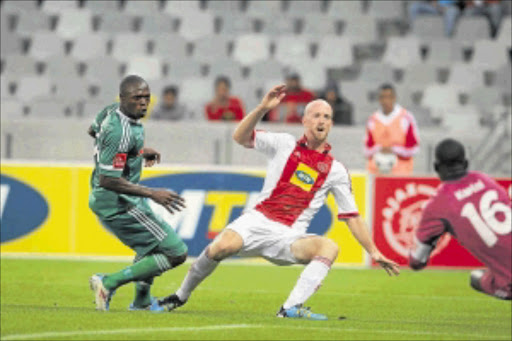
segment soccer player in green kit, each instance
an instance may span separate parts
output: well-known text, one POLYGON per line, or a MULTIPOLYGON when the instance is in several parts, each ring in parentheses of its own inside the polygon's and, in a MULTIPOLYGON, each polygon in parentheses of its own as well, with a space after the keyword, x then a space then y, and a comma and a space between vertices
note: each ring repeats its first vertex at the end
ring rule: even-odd
POLYGON ((90 286, 95 295, 96 310, 109 310, 109 303, 117 288, 129 282, 137 282, 134 302, 130 305, 129 310, 141 310, 162 311, 155 298, 151 297, 150 290, 154 277, 183 263, 187 256, 187 247, 171 227, 158 216, 154 214, 147 202, 147 197, 163 206, 172 213, 184 207, 184 200, 178 194, 166 189, 151 189, 138 184, 144 158, 148 167, 160 161, 160 154, 151 148, 144 148, 144 128, 138 120, 145 116, 150 100, 150 90, 145 80, 138 76, 127 76, 120 84, 120 103, 108 106, 98 115, 89 129, 88 133, 95 138, 95 167, 91 180, 92 189, 89 199, 89 206, 103 224, 109 228, 123 243, 133 249, 136 253, 134 264, 118 272, 110 274, 95 274, 90 279, 90 286))

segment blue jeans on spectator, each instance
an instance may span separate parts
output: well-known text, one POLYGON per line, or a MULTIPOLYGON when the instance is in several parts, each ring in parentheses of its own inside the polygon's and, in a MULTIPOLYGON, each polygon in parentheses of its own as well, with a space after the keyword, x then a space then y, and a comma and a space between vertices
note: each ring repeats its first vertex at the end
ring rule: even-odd
POLYGON ((456 22, 459 16, 460 12, 459 8, 455 5, 438 7, 433 6, 430 2, 424 1, 415 1, 410 4, 408 9, 410 22, 414 22, 414 21, 418 15, 426 14, 433 15, 444 15, 444 27, 445 35, 448 37, 452 36, 454 31, 456 22))
POLYGON ((475 6, 469 7, 464 10, 463 15, 473 16, 476 15, 483 15, 487 17, 489 21, 491 29, 491 35, 495 36, 500 24, 503 14, 503 9, 501 3, 494 3, 496 4, 491 4, 480 6, 475 6))

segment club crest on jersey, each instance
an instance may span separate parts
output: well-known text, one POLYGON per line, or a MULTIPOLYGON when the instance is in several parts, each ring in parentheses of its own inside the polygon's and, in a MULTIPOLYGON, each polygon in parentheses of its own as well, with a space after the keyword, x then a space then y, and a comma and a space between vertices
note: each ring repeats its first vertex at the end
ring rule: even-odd
MULTIPOLYGON (((423 208, 431 196, 435 194, 436 188, 423 184, 407 183, 404 188, 397 188, 393 196, 388 197, 386 200, 387 205, 382 210, 382 214, 384 218, 383 225, 384 236, 387 241, 394 251, 406 258, 409 252, 415 244, 414 241, 415 232, 419 225, 423 208)), ((432 254, 432 256, 436 255, 446 247, 451 239, 449 234, 445 234, 438 240, 437 245, 432 254)))
POLYGON ((299 187, 305 191, 310 192, 318 176, 318 172, 312 168, 300 162, 297 168, 291 178, 289 182, 299 187))
POLYGON ((116 169, 124 169, 124 167, 126 163, 127 158, 127 154, 125 153, 118 153, 114 156, 113 163, 113 168, 116 169))

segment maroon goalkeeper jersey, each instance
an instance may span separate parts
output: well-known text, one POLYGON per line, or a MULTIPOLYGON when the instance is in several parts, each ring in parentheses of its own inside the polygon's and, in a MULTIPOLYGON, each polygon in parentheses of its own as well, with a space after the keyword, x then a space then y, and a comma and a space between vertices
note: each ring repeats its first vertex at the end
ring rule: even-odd
POLYGON ((490 269, 495 275, 498 287, 508 285, 512 282, 511 221, 511 201, 506 191, 492 179, 483 173, 475 172, 469 172, 466 176, 458 180, 443 182, 435 196, 431 198, 424 210, 420 224, 416 232, 416 237, 421 244, 434 245, 440 236, 446 232, 452 234, 459 242, 463 246, 490 269))

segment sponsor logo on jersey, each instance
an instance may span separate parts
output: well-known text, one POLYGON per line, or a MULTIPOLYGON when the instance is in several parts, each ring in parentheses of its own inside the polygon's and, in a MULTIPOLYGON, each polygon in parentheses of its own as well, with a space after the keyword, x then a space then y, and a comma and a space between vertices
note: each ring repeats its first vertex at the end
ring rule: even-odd
POLYGON ((291 183, 299 187, 305 191, 310 192, 318 176, 318 172, 312 168, 303 163, 299 163, 297 168, 290 180, 290 184, 291 183))
MULTIPOLYGON (((260 176, 221 172, 194 172, 190 173, 180 173, 154 177, 143 180, 141 184, 149 187, 170 189, 178 193, 185 199, 187 209, 171 215, 165 208, 151 201, 148 202, 154 212, 158 215, 177 231, 178 235, 187 243, 190 255, 198 255, 211 241, 216 235, 230 223, 241 215, 244 209, 255 207, 262 186, 264 178, 260 176)), ((333 221, 333 215, 328 207, 324 205, 313 219, 308 232, 321 235, 327 232, 333 221)))
POLYGON ((127 158, 127 154, 125 153, 118 153, 114 156, 113 163, 113 168, 116 169, 124 169, 126 162, 127 158))
MULTIPOLYGON (((381 213, 384 218, 383 225, 384 236, 394 251, 404 257, 408 257, 409 252, 415 245, 414 239, 416 230, 419 226, 423 209, 430 197, 436 193, 436 188, 423 184, 419 184, 412 182, 408 182, 404 187, 395 189, 394 195, 388 197, 385 201, 387 205, 382 209, 381 213)), ((437 246, 432 253, 432 257, 442 251, 448 244, 451 238, 449 234, 445 234, 437 241, 437 246)))
POLYGON ((37 190, 22 182, 8 176, 1 175, 0 218, 0 227, 1 231, 0 236, 0 240, 2 243, 16 239, 32 232, 42 225, 48 215, 48 205, 46 201, 37 190))

